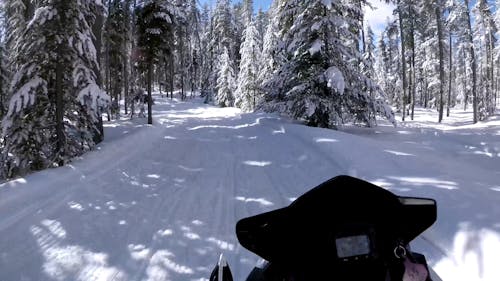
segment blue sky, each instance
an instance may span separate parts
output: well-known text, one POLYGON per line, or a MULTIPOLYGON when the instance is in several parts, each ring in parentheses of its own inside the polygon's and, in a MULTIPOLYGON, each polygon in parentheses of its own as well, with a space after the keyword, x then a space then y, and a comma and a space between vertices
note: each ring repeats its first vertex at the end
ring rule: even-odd
MULTIPOLYGON (((267 10, 270 7, 272 0, 254 0, 254 9, 256 12, 259 8, 260 6, 263 10, 267 10)), ((199 0, 202 5, 205 3, 215 4, 216 0, 199 0)), ((241 0, 232 0, 233 3, 242 2, 241 0)))
POLYGON ((376 37, 378 37, 385 27, 387 22, 387 18, 394 19, 393 15, 394 6, 389 4, 385 3, 385 1, 377 0, 369 0, 375 10, 368 9, 370 8, 365 8, 365 22, 370 25, 376 37))

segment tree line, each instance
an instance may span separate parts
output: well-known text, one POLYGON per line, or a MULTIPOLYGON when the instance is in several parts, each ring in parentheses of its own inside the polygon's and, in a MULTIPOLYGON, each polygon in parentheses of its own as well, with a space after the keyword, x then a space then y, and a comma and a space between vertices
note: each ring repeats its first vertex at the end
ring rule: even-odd
POLYGON ((495 113, 499 83, 497 31, 500 15, 486 0, 477 0, 472 7, 468 0, 430 1, 394 0, 395 20, 388 20, 386 29, 377 39, 368 25, 364 25, 364 10, 371 7, 367 0, 275 0, 267 11, 253 11, 253 0, 244 0, 238 3, 227 0, 217 0, 214 6, 199 5, 196 0, 4 0, 0 7, 0 106, 1 128, 0 178, 7 178, 50 167, 59 166, 95 147, 104 137, 102 116, 108 120, 145 113, 147 104, 147 122, 153 124, 153 85, 163 95, 184 99, 200 94, 206 102, 222 106, 236 106, 247 112, 261 110, 283 114, 302 121, 311 126, 334 128, 346 123, 375 126, 379 115, 395 123, 393 108, 402 113, 402 118, 413 118, 415 105, 439 109, 439 121, 443 119, 444 110, 457 105, 473 108, 475 122, 495 113))
MULTIPOLYGON (((395 6, 395 20, 389 22, 378 40, 377 50, 369 55, 376 57, 374 71, 375 79, 386 94, 390 103, 402 113, 402 119, 409 118, 413 120, 415 105, 439 110, 438 122, 442 121, 445 115, 450 116, 450 108, 461 106, 466 110, 472 107, 474 123, 493 115, 498 105, 498 95, 500 78, 499 55, 500 46, 497 41, 500 22, 500 11, 495 7, 500 7, 500 1, 495 2, 483 0, 419 1, 400 0, 392 2, 395 6)), ((373 36, 367 35, 372 49, 374 48, 373 36)))

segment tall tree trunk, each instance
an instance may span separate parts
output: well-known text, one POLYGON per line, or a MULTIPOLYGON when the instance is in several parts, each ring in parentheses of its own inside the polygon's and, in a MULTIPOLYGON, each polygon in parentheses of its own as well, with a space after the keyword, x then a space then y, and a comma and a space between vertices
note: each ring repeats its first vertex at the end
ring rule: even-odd
POLYGON ((362 2, 359 0, 358 1, 358 8, 360 12, 359 19, 361 34, 362 46, 362 50, 363 54, 366 53, 366 43, 364 27, 364 19, 362 2))
MULTIPOLYGON (((65 154, 64 148, 65 146, 64 123, 64 113, 63 84, 63 67, 61 64, 60 58, 57 58, 55 83, 56 113, 56 135, 57 139, 56 146, 56 154, 59 158, 58 165, 63 167, 64 163, 63 157, 65 154)), ((61 53, 59 49, 58 54, 61 53)))
POLYGON ((428 92, 428 82, 426 76, 424 79, 424 108, 427 108, 428 106, 429 97, 428 92))
POLYGON ((168 59, 166 57, 163 59, 163 63, 165 78, 165 92, 167 96, 168 99, 168 91, 167 87, 168 77, 169 70, 168 65, 168 59))
POLYGON ((128 66, 128 59, 129 61, 128 55, 126 52, 126 46, 127 42, 125 39, 124 45, 125 55, 123 56, 124 60, 123 64, 124 82, 124 111, 125 115, 128 115, 128 109, 129 91, 129 85, 128 66))
POLYGON ((439 68, 440 76, 439 95, 440 100, 439 111, 439 123, 441 123, 443 118, 444 104, 444 85, 445 80, 444 69, 444 57, 443 34, 442 19, 441 12, 440 1, 435 2, 435 13, 437 26, 437 30, 439 54, 439 68))
POLYGON ((181 38, 179 46, 180 60, 180 73, 181 93, 181 100, 185 100, 185 94, 184 83, 185 73, 184 50, 184 43, 183 45, 184 38, 182 28, 181 26, 181 31, 180 38, 181 38))
POLYGON ((470 15, 469 4, 469 0, 464 0, 464 3, 467 10, 467 42, 469 45, 469 52, 471 60, 472 76, 472 86, 473 108, 473 122, 477 124, 478 118, 478 108, 477 85, 477 69, 474 45, 472 34, 471 20, 470 15))
POLYGON ((403 86, 402 107, 402 121, 405 121, 406 111, 406 93, 407 87, 406 66, 406 62, 405 43, 406 45, 404 34, 403 15, 401 6, 399 6, 399 0, 398 3, 398 8, 399 26, 400 30, 401 46, 401 52, 402 74, 403 86))
POLYGON ((462 47, 462 54, 464 65, 464 75, 463 84, 464 102, 464 111, 468 110, 467 109, 469 94, 467 88, 467 73, 466 60, 466 56, 465 51, 462 47))
POLYGON ((449 38, 449 76, 448 91, 447 110, 447 115, 445 116, 449 117, 450 115, 451 96, 452 88, 453 68, 452 47, 452 35, 450 31, 449 38))
POLYGON ((414 25, 415 21, 414 16, 413 14, 410 14, 409 19, 410 17, 411 28, 410 33, 410 37, 412 49, 411 62, 411 81, 412 79, 411 94, 412 97, 411 102, 411 120, 414 120, 414 115, 416 99, 416 80, 415 59, 415 34, 414 25))
POLYGON ((493 33, 489 32, 489 39, 488 37, 489 49, 488 47, 489 54, 488 59, 489 57, 488 71, 490 90, 488 94, 487 105, 488 103, 488 114, 493 116, 494 112, 495 106, 493 103, 493 93, 495 92, 494 81, 494 50, 494 38, 492 38, 492 34, 493 33))
POLYGON ((153 68, 153 63, 151 60, 148 62, 147 81, 148 101, 148 124, 153 124, 152 113, 152 82, 153 68))
POLYGON ((173 52, 170 56, 170 94, 171 94, 170 98, 173 99, 174 91, 174 59, 173 52))
POLYGON ((3 56, 5 56, 6 55, 2 52, 2 48, 0 48, 0 120, 2 119, 5 113, 4 101, 6 93, 4 91, 3 79, 1 76, 3 75, 2 71, 3 63, 3 56))
MULTIPOLYGON (((102 52, 102 31, 104 20, 103 10, 99 8, 99 10, 96 14, 96 19, 92 27, 93 35, 94 33, 93 42, 95 47, 97 63, 99 64, 99 69, 96 65, 93 70, 96 76, 96 82, 99 87, 103 89, 103 83, 102 74, 100 68, 102 65, 101 50, 102 52)), ((95 143, 99 143, 103 141, 104 137, 104 130, 102 116, 99 106, 97 106, 97 121, 96 125, 98 132, 94 132, 93 140, 95 143)))

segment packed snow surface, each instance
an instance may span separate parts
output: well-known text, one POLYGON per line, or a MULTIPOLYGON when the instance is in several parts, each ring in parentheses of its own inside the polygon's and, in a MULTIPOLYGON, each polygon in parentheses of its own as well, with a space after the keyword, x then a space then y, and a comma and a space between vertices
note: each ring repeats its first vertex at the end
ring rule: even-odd
POLYGON ((341 131, 311 128, 271 115, 262 113, 242 114, 235 108, 218 108, 202 104, 199 100, 184 102, 157 97, 154 116, 155 126, 144 125, 145 119, 124 120, 106 123, 106 140, 94 151, 64 167, 40 172, 0 185, 0 280, 207 280, 220 254, 224 253, 237 280, 243 280, 259 259, 238 244, 234 231, 236 221, 244 217, 285 206, 309 189, 336 175, 349 174, 379 184, 400 195, 433 197, 438 201, 438 222, 412 245, 414 250, 425 252, 430 264, 445 281, 466 280, 500 280, 500 236, 500 117, 472 126, 470 112, 453 111, 443 124, 436 124, 437 112, 419 109, 415 120, 395 128, 383 122, 375 129, 346 127, 341 131))

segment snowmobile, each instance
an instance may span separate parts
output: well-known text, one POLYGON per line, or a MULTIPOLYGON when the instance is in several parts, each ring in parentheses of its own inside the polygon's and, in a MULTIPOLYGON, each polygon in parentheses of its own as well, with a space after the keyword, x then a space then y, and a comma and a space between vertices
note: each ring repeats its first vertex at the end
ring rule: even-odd
MULTIPOLYGON (((409 243, 434 223, 437 216, 436 202, 432 199, 407 197, 398 196, 382 188, 362 180, 348 176, 338 176, 323 183, 302 195, 287 207, 242 219, 236 223, 236 234, 241 245, 266 261, 262 265, 254 268, 246 280, 251 281, 363 280, 378 281, 442 281, 428 266, 424 255, 411 251, 409 243)), ((210 277, 210 281, 234 281, 229 266, 222 254, 210 277)))

